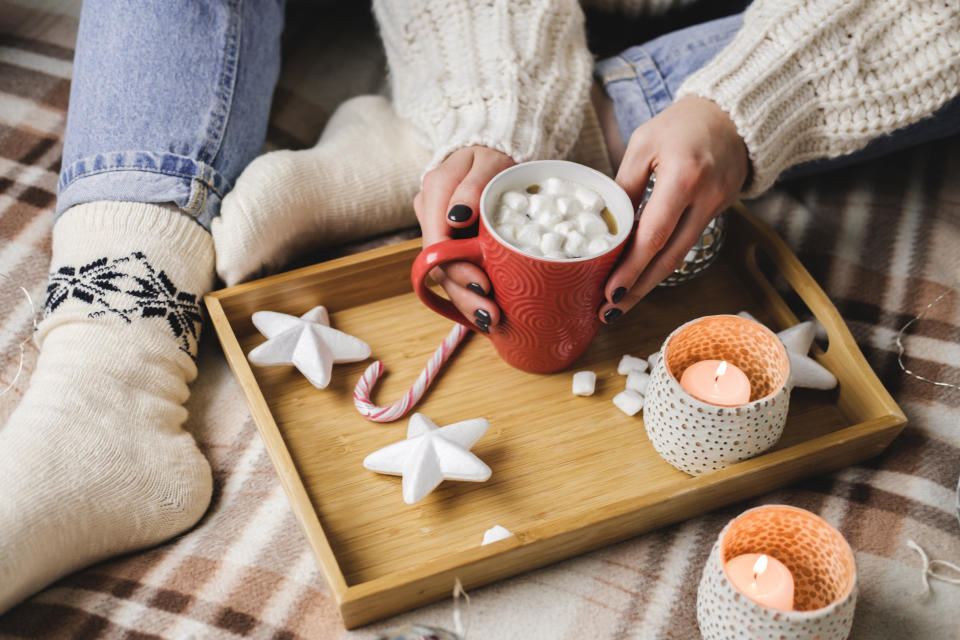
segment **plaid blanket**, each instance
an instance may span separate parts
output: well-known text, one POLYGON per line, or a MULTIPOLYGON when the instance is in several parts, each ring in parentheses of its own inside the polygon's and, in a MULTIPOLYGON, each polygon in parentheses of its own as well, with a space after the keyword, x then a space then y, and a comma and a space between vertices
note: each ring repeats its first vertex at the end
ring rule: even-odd
MULTIPOLYGON (((695 591, 711 543, 729 518, 757 503, 783 502, 813 510, 838 527, 855 549, 861 592, 852 638, 960 638, 960 587, 933 581, 933 593, 923 598, 919 558, 905 543, 916 540, 933 558, 960 561, 960 536, 954 494, 960 469, 960 391, 923 382, 905 374, 897 364, 896 331, 942 292, 948 294, 911 328, 905 342, 907 368, 929 378, 960 384, 960 182, 960 138, 953 138, 830 175, 782 185, 751 205, 783 236, 838 306, 874 369, 908 415, 911 424, 884 454, 874 460, 472 592, 470 639, 600 638, 696 638, 695 591)), ((215 491, 210 509, 196 528, 162 546, 93 566, 59 582, 0 617, 0 636, 37 638, 373 638, 384 629, 409 622, 452 628, 452 602, 439 603, 348 633, 298 527, 212 331, 207 331, 201 347, 198 379, 192 386, 187 427, 196 437, 214 469, 215 491)), ((33 321, 19 284, 38 302, 46 284, 55 193, 79 4, 0 0, 0 274, 0 389, 17 375, 21 342, 29 338, 33 321)), ((285 42, 286 65, 275 98, 269 146, 302 147, 313 143, 335 104, 352 94, 376 92, 383 84, 384 59, 367 12, 343 8, 293 7, 285 42), (322 25, 336 25, 322 38, 315 37, 322 25)), ((22 372, 9 392, 0 397, 0 425, 9 416, 29 382, 38 352, 27 340, 22 372)))

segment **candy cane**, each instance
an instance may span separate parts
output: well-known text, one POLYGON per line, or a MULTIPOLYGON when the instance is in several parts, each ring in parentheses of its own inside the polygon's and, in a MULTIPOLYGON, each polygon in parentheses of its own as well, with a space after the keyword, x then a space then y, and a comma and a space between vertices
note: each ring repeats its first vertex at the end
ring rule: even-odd
POLYGON ((354 392, 354 403, 358 411, 370 420, 378 422, 388 422, 401 418, 418 402, 437 375, 441 367, 445 363, 468 332, 466 326, 456 323, 445 339, 435 351, 414 383, 402 398, 385 407, 374 405, 370 398, 372 389, 384 372, 384 364, 378 360, 368 367, 356 384, 354 392))

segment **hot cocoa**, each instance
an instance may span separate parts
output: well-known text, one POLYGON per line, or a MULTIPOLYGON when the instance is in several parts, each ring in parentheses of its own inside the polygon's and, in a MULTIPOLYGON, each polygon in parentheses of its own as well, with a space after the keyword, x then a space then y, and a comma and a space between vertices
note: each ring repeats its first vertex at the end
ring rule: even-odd
POLYGON ((572 181, 551 177, 538 184, 530 185, 524 190, 508 190, 501 196, 494 219, 494 231, 505 241, 529 254, 554 259, 582 258, 601 254, 614 246, 617 230, 616 221, 601 197, 595 190, 572 181))

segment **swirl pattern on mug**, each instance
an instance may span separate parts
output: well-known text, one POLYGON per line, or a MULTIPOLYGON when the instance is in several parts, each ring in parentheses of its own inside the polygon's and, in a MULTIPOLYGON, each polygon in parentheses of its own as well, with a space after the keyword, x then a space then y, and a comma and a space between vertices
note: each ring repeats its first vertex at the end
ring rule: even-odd
POLYGON ((592 260, 572 261, 554 261, 539 259, 501 245, 489 235, 481 233, 481 244, 484 255, 484 267, 491 282, 495 298, 502 311, 499 329, 490 337, 504 361, 529 372, 548 373, 565 368, 585 350, 600 326, 597 311, 603 299, 603 285, 620 252, 611 251, 592 260))
POLYGON ((539 278, 536 271, 522 265, 522 257, 518 253, 494 241, 486 242, 481 241, 484 258, 484 268, 492 283, 494 292, 498 300, 511 300, 516 297, 538 297, 543 296, 545 285, 539 278))

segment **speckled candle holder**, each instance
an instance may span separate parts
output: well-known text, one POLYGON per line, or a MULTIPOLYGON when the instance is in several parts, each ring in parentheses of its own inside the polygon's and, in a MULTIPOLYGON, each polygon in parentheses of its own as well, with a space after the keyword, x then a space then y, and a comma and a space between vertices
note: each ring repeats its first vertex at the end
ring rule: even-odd
POLYGON ((854 557, 848 543, 838 531, 820 517, 808 511, 787 505, 769 505, 748 510, 727 524, 714 545, 703 572, 698 591, 697 608, 698 625, 704 640, 725 640, 733 638, 748 638, 752 640, 839 640, 849 637, 857 598, 857 581, 854 557), (795 583, 794 611, 781 611, 758 604, 739 591, 731 582, 724 568, 727 561, 744 553, 766 554, 782 562, 793 575, 795 583))
POLYGON ((758 322, 733 315, 704 316, 682 325, 667 338, 660 352, 661 357, 652 371, 643 416, 648 437, 659 455, 673 466, 692 475, 701 475, 762 453, 777 444, 785 425, 791 388, 789 359, 785 347, 773 332, 758 322), (687 366, 706 359, 724 360, 738 367, 746 374, 751 386, 750 402, 742 406, 727 407, 710 404, 693 397, 678 383, 687 366))

